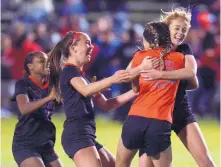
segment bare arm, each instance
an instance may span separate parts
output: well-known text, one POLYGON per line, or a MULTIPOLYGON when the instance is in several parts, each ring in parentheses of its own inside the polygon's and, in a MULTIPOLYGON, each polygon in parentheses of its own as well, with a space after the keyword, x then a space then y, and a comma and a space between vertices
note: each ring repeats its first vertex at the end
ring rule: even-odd
POLYGON ((199 86, 198 80, 196 75, 195 77, 190 80, 187 80, 187 85, 186 90, 193 90, 198 88, 199 86))
POLYGON ((99 81, 88 84, 85 80, 84 78, 80 77, 76 77, 72 78, 70 82, 73 87, 80 93, 85 97, 90 96, 103 90, 106 88, 110 87, 112 84, 124 82, 129 78, 128 72, 124 70, 119 70, 121 71, 118 71, 112 76, 99 81))
POLYGON ((127 92, 113 98, 107 99, 106 98, 103 94, 102 94, 95 96, 94 101, 97 106, 101 109, 105 111, 109 111, 119 107, 128 102, 137 96, 138 95, 131 90, 127 92))
POLYGON ((193 55, 186 55, 185 58, 185 68, 180 69, 172 71, 161 71, 153 69, 151 70, 144 70, 141 72, 141 76, 145 79, 143 80, 155 80, 159 79, 176 80, 180 80, 191 79, 195 77, 196 76, 197 66, 195 58, 194 59, 193 55))
POLYGON ((16 96, 16 100, 18 104, 18 107, 22 115, 31 113, 35 111, 50 101, 54 100, 56 98, 55 94, 55 89, 54 89, 50 92, 49 96, 46 97, 39 100, 30 102, 28 96, 24 94, 20 94, 16 96))

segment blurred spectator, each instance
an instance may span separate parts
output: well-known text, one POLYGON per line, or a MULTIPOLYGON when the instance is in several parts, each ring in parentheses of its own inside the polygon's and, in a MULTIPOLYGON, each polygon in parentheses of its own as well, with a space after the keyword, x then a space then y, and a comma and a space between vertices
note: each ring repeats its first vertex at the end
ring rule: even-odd
MULTIPOLYGON (((116 52, 115 56, 109 61, 119 61, 120 63, 120 68, 122 69, 126 69, 132 59, 134 54, 138 49, 136 45, 136 33, 133 28, 130 28, 124 35, 124 42, 119 48, 116 52)), ((123 106, 117 109, 117 110, 121 112, 115 112, 114 118, 115 120, 124 121, 126 117, 132 103, 131 101, 123 106)), ((123 93, 129 91, 131 88, 131 83, 123 83, 121 84, 120 85, 120 92, 123 93)))
POLYGON ((48 52, 51 50, 50 41, 50 37, 48 33, 46 24, 42 23, 41 24, 37 24, 36 27, 35 32, 36 34, 35 41, 38 45, 42 46, 43 51, 48 52))
POLYGON ((60 15, 63 16, 69 16, 79 14, 84 14, 86 13, 86 9, 82 1, 83 0, 65 0, 65 2, 64 3, 60 9, 60 15))
POLYGON ((35 1, 24 0, 25 2, 21 7, 19 12, 20 16, 20 19, 24 21, 24 22, 31 23, 39 23, 45 21, 49 13, 53 12, 54 9, 53 2, 52 0, 33 0, 35 1))
POLYGON ((9 52, 9 57, 13 57, 14 61, 14 63, 11 69, 11 72, 14 80, 15 78, 16 80, 22 78, 23 74, 23 63, 25 58, 28 53, 33 51, 42 50, 42 48, 38 44, 34 42, 34 38, 33 33, 26 33, 23 28, 24 28, 24 24, 23 26, 20 22, 19 25, 15 25, 14 29, 15 35, 13 41, 13 46, 10 53, 9 52), (16 29, 17 28, 19 29, 16 29))

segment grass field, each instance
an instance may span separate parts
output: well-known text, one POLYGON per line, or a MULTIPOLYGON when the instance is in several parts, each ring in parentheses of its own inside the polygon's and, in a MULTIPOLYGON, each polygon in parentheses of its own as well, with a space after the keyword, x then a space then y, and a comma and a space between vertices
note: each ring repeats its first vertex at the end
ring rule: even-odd
MULTIPOLYGON (((101 118, 97 118, 97 135, 98 139, 97 140, 101 143, 113 153, 116 153, 117 144, 120 136, 121 130, 122 125, 116 122, 111 121, 101 118)), ((15 117, 12 117, 8 119, 1 119, 1 167, 16 167, 16 163, 14 161, 11 150, 11 146, 14 128, 17 121, 15 117)), ((211 121, 206 120, 202 121, 199 121, 199 123, 204 135, 210 151, 215 162, 218 167, 220 164, 220 131, 219 124, 215 121, 211 121)), ((172 136, 173 161, 173 167, 195 167, 197 166, 189 154, 174 133, 172 136)), ((59 156, 62 161, 64 167, 73 167, 74 165, 72 161, 67 157, 62 148, 60 139, 63 126, 64 116, 56 115, 52 117, 57 129, 57 139, 55 149, 59 156)), ((138 167, 138 156, 136 156, 133 161, 131 167, 138 167)))

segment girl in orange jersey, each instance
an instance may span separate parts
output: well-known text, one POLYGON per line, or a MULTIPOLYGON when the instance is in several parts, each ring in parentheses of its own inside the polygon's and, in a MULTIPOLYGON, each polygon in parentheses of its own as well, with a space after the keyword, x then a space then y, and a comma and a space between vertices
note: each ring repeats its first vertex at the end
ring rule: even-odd
MULTIPOLYGON (((116 162, 116 167, 126 167, 130 166, 131 161, 138 149, 143 149, 147 156, 149 156, 156 167, 170 167, 172 163, 171 143, 170 138, 171 132, 172 114, 176 92, 179 84, 179 80, 173 81, 169 80, 145 81, 140 76, 133 81, 133 90, 139 93, 129 112, 129 115, 123 126, 122 135, 118 147, 116 162)), ((143 40, 144 50, 136 52, 132 61, 132 67, 134 68, 138 66, 146 56, 159 57, 161 61, 160 63, 159 70, 163 70, 170 71, 182 68, 184 67, 184 55, 177 52, 171 52, 171 43, 168 25, 160 22, 156 23, 150 23, 146 25, 143 35, 143 40), (159 35, 160 32, 164 35, 159 35)))

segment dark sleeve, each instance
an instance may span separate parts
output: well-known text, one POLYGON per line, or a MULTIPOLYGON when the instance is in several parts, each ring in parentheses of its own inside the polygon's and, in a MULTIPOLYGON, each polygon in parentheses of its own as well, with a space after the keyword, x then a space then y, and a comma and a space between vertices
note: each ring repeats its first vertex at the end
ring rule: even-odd
POLYGON ((28 92, 27 91, 27 85, 24 80, 20 80, 16 82, 15 87, 15 97, 20 94, 26 94, 26 96, 28 92))
POLYGON ((190 45, 186 43, 179 45, 176 51, 181 53, 185 56, 186 55, 193 55, 192 49, 190 45))
POLYGON ((27 85, 24 80, 20 80, 16 82, 15 87, 15 92, 11 99, 11 101, 16 101, 16 96, 20 94, 28 95, 27 89, 27 85))
POLYGON ((80 70, 73 66, 68 66, 65 72, 67 73, 65 74, 67 77, 67 82, 70 83, 71 79, 75 77, 82 77, 82 75, 80 71, 78 71, 80 70))

